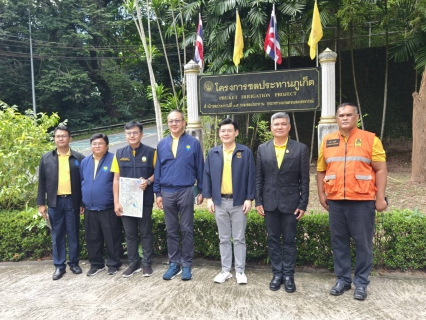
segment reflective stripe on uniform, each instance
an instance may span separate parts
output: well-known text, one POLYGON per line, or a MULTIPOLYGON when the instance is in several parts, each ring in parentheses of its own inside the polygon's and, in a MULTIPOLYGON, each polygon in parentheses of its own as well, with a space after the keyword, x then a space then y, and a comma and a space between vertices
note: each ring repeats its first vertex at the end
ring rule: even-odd
POLYGON ((359 180, 372 180, 372 176, 370 175, 355 175, 356 179, 359 180))
POLYGON ((326 163, 336 162, 353 161, 358 161, 370 164, 372 160, 364 157, 356 156, 349 156, 347 157, 331 157, 326 159, 326 163))

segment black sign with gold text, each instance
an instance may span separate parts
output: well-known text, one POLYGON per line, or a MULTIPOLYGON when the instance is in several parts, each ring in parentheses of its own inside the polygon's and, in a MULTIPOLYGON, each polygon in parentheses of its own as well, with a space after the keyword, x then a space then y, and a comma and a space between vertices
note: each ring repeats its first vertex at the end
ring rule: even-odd
POLYGON ((247 113, 284 111, 291 112, 299 111, 320 110, 320 73, 319 68, 308 68, 306 69, 294 69, 279 71, 233 74, 227 74, 212 76, 198 76, 199 113, 202 115, 213 114, 224 114, 247 113))

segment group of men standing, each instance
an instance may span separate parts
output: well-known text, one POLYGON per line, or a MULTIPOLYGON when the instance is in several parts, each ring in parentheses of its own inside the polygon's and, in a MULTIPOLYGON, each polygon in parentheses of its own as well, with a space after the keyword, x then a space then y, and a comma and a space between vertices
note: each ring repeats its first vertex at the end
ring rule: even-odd
MULTIPOLYGON (((78 239, 79 215, 85 213, 85 230, 90 266, 87 276, 92 276, 104 270, 103 247, 106 242, 108 274, 114 275, 121 267, 120 253, 121 223, 124 227, 129 266, 123 273, 124 278, 139 272, 148 277, 152 275, 153 238, 151 217, 155 193, 157 206, 164 211, 167 233, 169 268, 163 275, 163 280, 170 280, 180 274, 183 281, 192 279, 192 261, 194 253, 194 237, 193 233, 194 203, 201 204, 206 198, 208 210, 215 215, 218 230, 222 269, 214 279, 215 283, 222 283, 231 278, 232 254, 234 250, 235 277, 238 284, 247 284, 247 277, 245 273, 246 245, 245 234, 248 214, 254 199, 258 214, 265 218, 269 254, 273 276, 269 286, 270 290, 278 291, 283 283, 286 292, 295 292, 294 270, 296 259, 296 243, 297 223, 306 212, 309 196, 309 152, 307 146, 289 138, 291 126, 288 114, 280 112, 271 116, 271 130, 273 138, 258 147, 256 165, 250 149, 236 142, 239 133, 237 122, 227 118, 219 123, 218 130, 222 144, 211 149, 205 161, 200 143, 197 139, 185 133, 185 120, 182 111, 172 111, 167 118, 170 135, 160 141, 156 150, 141 143, 143 128, 139 122, 130 122, 124 127, 128 145, 113 154, 108 151, 108 136, 96 133, 90 140, 93 154, 87 158, 69 148, 71 137, 67 127, 59 126, 54 133, 57 148, 43 155, 40 165, 38 199, 39 211, 52 222, 53 257, 55 268, 53 280, 60 279, 65 272, 66 253, 65 234, 69 244, 69 267, 74 274, 83 272, 78 264, 78 239), (122 216, 123 209, 119 201, 120 177, 141 179, 139 187, 144 191, 143 213, 142 218, 122 216), (139 256, 138 225, 142 244, 143 258, 139 256), (47 214, 45 204, 46 194, 49 208, 47 214)), ((358 111, 354 104, 343 104, 338 107, 336 117, 340 130, 325 137, 320 149, 317 170, 318 195, 321 203, 329 213, 335 269, 337 281, 329 293, 338 296, 351 288, 351 261, 349 247, 350 236, 354 239, 357 251, 354 283, 356 287, 354 299, 364 300, 367 296, 368 276, 372 266, 372 245, 375 210, 382 211, 388 206, 385 199, 386 175, 386 157, 380 140, 371 133, 357 129, 358 111)))

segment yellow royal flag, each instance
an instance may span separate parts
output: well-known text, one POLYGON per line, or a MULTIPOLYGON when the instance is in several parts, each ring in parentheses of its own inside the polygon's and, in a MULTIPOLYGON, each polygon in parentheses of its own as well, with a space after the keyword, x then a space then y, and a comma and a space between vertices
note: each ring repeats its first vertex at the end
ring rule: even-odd
POLYGON ((243 56, 243 51, 244 45, 242 31, 241 23, 239 15, 237 9, 236 14, 236 28, 234 46, 233 61, 236 66, 240 65, 240 60, 243 56))
POLYGON ((310 45, 310 55, 311 59, 315 59, 316 53, 317 44, 323 36, 323 34, 320 17, 317 5, 317 3, 315 0, 314 9, 312 22, 312 26, 310 36, 308 42, 309 47, 310 45))

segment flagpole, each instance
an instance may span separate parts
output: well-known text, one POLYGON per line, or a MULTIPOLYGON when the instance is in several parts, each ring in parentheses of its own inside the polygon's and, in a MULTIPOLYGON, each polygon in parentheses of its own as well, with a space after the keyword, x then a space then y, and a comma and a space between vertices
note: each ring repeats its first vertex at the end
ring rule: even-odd
POLYGON ((318 45, 317 43, 316 50, 316 66, 318 69, 318 45))
POLYGON ((275 32, 275 28, 276 29, 278 33, 278 29, 276 23, 275 5, 275 1, 273 4, 273 8, 274 26, 274 60, 275 72, 277 69, 277 60, 276 56, 277 52, 276 51, 277 43, 276 39, 277 39, 275 32))

